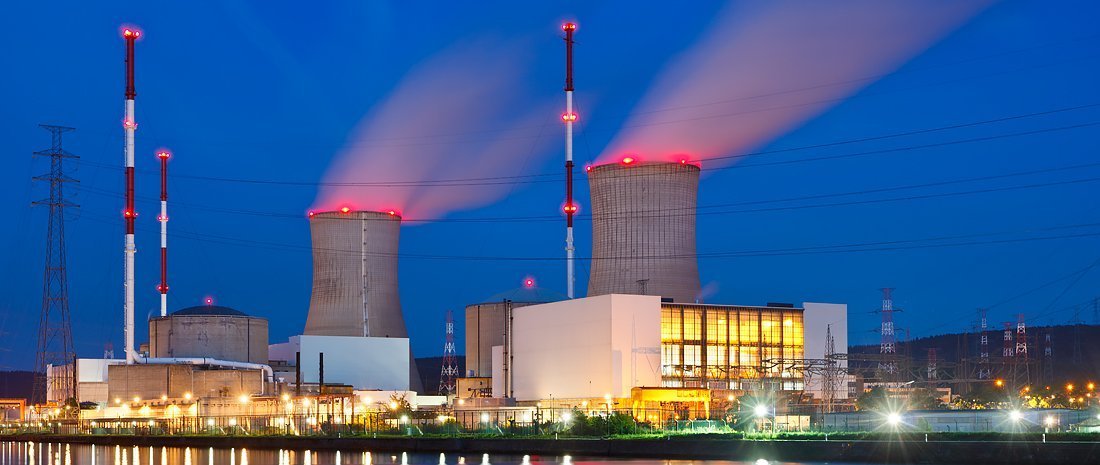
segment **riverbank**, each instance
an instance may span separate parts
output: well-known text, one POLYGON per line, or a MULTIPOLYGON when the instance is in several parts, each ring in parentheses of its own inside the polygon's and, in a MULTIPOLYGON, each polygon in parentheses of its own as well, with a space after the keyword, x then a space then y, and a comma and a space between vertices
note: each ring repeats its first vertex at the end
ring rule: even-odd
POLYGON ((425 453, 577 456, 674 459, 719 459, 754 461, 758 459, 785 461, 912 463, 950 464, 1029 464, 1100 463, 1100 441, 1068 441, 1062 442, 1018 441, 866 440, 756 440, 673 437, 662 439, 568 439, 500 438, 347 437, 215 436, 165 436, 49 435, 25 434, 0 436, 0 440, 151 447, 199 447, 267 449, 294 449, 425 453))

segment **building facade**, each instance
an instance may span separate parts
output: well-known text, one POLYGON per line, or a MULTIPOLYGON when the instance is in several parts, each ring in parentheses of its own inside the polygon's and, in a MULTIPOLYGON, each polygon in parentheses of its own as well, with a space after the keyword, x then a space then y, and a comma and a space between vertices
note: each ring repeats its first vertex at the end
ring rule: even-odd
POLYGON ((661 308, 661 386, 666 387, 704 388, 718 390, 748 390, 761 388, 783 390, 803 390, 803 374, 796 361, 804 358, 804 322, 803 309, 786 306, 744 306, 662 303, 661 308))

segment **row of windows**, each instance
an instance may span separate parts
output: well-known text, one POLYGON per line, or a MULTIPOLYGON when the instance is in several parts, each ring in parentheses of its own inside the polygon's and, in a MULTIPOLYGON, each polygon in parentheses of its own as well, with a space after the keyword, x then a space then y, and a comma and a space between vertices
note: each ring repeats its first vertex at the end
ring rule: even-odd
POLYGON ((738 387, 742 379, 789 379, 783 384, 800 383, 802 375, 780 361, 802 359, 804 355, 803 322, 803 310, 750 307, 706 307, 667 305, 662 307, 661 326, 661 352, 663 384, 670 387, 706 387, 715 383, 738 387))

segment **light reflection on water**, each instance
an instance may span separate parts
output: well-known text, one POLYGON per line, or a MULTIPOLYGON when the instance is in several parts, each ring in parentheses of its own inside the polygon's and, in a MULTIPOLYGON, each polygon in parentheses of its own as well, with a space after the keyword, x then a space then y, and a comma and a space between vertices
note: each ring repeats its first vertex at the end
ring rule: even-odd
POLYGON ((809 463, 777 462, 764 459, 741 461, 703 460, 699 461, 596 458, 575 458, 568 456, 550 456, 530 455, 514 456, 482 454, 478 463, 476 454, 409 454, 405 452, 398 454, 375 454, 365 451, 316 451, 297 449, 261 449, 161 447, 159 453, 151 446, 144 450, 136 446, 130 447, 56 443, 0 442, 0 465, 71 465, 75 464, 156 465, 155 457, 159 455, 159 465, 251 465, 324 465, 328 464, 355 465, 466 465, 468 456, 474 459, 468 462, 483 465, 813 465, 809 463))

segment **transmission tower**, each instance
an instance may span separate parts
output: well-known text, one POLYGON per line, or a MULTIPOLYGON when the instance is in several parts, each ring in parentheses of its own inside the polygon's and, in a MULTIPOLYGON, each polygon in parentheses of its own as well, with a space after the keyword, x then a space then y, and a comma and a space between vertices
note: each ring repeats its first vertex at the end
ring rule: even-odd
POLYGON ((927 368, 926 379, 930 381, 938 379, 938 365, 937 352, 936 348, 927 348, 927 368))
POLYGON ((1015 354, 1016 359, 1014 365, 1014 387, 1027 386, 1031 384, 1030 373, 1030 363, 1028 351, 1028 339, 1026 330, 1025 317, 1023 314, 1017 314, 1015 354))
POLYGON ((444 353, 441 371, 439 390, 441 395, 448 395, 456 393, 455 379, 459 374, 454 339, 454 327, 453 312, 449 309, 446 314, 445 331, 445 340, 444 353))
POLYGON ((1043 366, 1043 383, 1049 385, 1053 383, 1053 358, 1052 329, 1048 327, 1045 332, 1044 337, 1043 366))
POLYGON ((838 386, 838 371, 837 362, 835 359, 835 340, 831 333, 831 324, 827 325, 825 355, 825 369, 823 375, 823 386, 822 386, 824 402, 823 413, 832 413, 834 408, 836 393, 838 386))
POLYGON ((992 378, 992 369, 990 364, 988 326, 988 309, 980 308, 978 310, 980 335, 979 354, 978 379, 984 380, 992 378))
POLYGON ((49 198, 32 204, 49 207, 44 266, 42 302, 32 395, 32 403, 46 403, 49 393, 62 400, 76 397, 72 370, 58 368, 75 362, 71 330, 67 282, 64 216, 65 208, 78 206, 65 200, 63 186, 76 180, 65 175, 63 169, 63 160, 79 158, 63 149, 62 136, 75 128, 47 125, 39 125, 51 133, 52 143, 50 149, 34 152, 35 156, 50 157, 50 171, 32 179, 49 183, 49 198), (47 366, 53 366, 54 376, 47 377, 47 366))
POLYGON ((892 302, 892 292, 893 288, 882 288, 882 302, 880 310, 878 311, 881 315, 880 340, 880 354, 882 358, 878 365, 879 377, 884 380, 888 377, 892 381, 898 370, 898 366, 896 358, 897 350, 897 343, 893 316, 894 310, 892 302))

